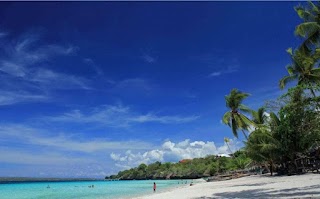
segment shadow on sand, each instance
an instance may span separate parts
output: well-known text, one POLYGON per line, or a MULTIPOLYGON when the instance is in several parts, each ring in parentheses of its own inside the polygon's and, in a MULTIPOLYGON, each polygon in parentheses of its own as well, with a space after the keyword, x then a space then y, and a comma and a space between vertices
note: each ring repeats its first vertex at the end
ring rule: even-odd
MULTIPOLYGON (((314 198, 312 197, 305 197, 305 195, 317 195, 317 197, 320 193, 320 185, 316 185, 312 186, 306 187, 302 189, 293 188, 291 189, 282 189, 275 191, 271 189, 254 189, 235 192, 228 192, 216 193, 211 196, 213 197, 204 197, 194 198, 197 199, 207 199, 228 198, 260 198, 258 199, 267 198, 279 198, 283 197, 298 198, 314 198), (314 189, 319 189, 315 192, 314 189)), ((259 184, 242 185, 245 186, 255 186, 264 185, 261 183, 257 183, 259 184)))

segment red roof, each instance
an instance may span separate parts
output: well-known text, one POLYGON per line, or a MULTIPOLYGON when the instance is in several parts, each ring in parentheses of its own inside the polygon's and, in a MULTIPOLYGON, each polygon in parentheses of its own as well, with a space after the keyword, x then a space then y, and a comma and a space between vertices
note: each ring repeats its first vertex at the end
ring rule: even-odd
POLYGON ((180 160, 179 163, 186 163, 191 161, 191 159, 182 159, 184 160, 180 160))

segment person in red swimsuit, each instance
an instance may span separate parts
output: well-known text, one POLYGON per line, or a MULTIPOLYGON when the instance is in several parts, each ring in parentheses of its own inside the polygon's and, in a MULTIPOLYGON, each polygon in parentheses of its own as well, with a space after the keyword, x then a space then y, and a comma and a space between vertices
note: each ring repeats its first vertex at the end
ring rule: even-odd
POLYGON ((156 191, 156 183, 154 181, 153 189, 155 193, 156 191))

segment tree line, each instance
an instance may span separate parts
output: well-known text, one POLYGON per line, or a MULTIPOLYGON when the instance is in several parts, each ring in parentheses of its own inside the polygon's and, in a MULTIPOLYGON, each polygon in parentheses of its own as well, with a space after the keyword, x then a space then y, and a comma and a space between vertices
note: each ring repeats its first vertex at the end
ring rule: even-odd
POLYGON ((245 169, 252 162, 243 152, 239 151, 233 154, 235 158, 212 155, 202 158, 186 159, 181 161, 177 163, 169 163, 171 162, 162 163, 158 161, 154 163, 147 165, 142 163, 138 167, 132 168, 128 170, 121 171, 116 175, 107 176, 106 179, 136 180, 159 179, 195 179, 203 177, 207 177, 212 176, 219 173, 224 173, 229 171, 240 170, 245 169))
POLYGON ((290 82, 297 83, 275 101, 271 101, 264 106, 255 111, 242 104, 243 100, 247 98, 250 94, 234 89, 225 97, 227 106, 231 109, 223 115, 223 122, 231 127, 234 136, 238 138, 238 131, 243 132, 245 139, 245 145, 244 150, 246 155, 257 164, 263 165, 270 170, 271 176, 275 168, 279 174, 286 174, 301 173, 297 160, 309 158, 306 166, 316 164, 320 165, 319 152, 320 130, 320 99, 318 95, 320 86, 320 70, 319 66, 320 52, 319 44, 320 38, 320 3, 308 2, 307 6, 297 6, 295 9, 302 22, 295 28, 295 34, 302 39, 301 44, 295 49, 289 48, 287 51, 291 59, 291 63, 287 67, 288 75, 282 78, 279 82, 280 89, 284 89, 290 82))

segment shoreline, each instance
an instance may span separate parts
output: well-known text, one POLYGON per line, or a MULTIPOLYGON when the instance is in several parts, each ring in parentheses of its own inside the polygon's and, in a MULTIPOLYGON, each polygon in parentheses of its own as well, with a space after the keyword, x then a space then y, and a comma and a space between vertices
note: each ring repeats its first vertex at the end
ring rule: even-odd
POLYGON ((169 190, 152 194, 144 195, 137 197, 130 197, 133 199, 164 199, 162 198, 171 199, 202 199, 225 198, 302 198, 306 197, 313 198, 320 198, 320 175, 308 173, 309 174, 290 176, 268 176, 264 175, 260 176, 256 175, 248 176, 231 180, 210 182, 197 183, 192 186, 184 187, 175 187, 169 190))
MULTIPOLYGON (((198 179, 181 179, 184 181, 188 180, 187 181, 189 182, 186 184, 176 184, 172 187, 167 187, 160 191, 158 187, 156 193, 153 193, 153 191, 149 191, 152 193, 147 193, 131 196, 125 196, 118 199, 137 199, 142 197, 143 198, 148 198, 154 195, 163 194, 168 192, 172 192, 173 191, 190 187, 190 184, 191 180, 193 181, 193 186, 199 184, 206 183, 206 181, 204 179, 200 178, 198 179)), ((178 179, 173 179, 176 180, 178 179)))

